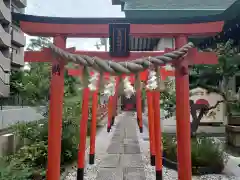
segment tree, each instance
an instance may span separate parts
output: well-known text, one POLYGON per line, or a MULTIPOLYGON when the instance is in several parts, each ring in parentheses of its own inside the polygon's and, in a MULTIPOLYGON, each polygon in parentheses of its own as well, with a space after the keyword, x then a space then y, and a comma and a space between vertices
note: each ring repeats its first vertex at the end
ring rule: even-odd
POLYGON ((206 105, 198 105, 193 103, 193 101, 190 101, 191 109, 191 114, 193 119, 192 126, 192 133, 196 133, 197 129, 204 114, 206 114, 210 110, 215 108, 221 103, 226 103, 226 115, 228 116, 232 114, 233 108, 230 107, 239 104, 236 96, 236 92, 229 91, 229 83, 230 79, 240 71, 239 67, 240 63, 240 58, 233 47, 233 41, 229 39, 225 44, 219 43, 215 49, 208 49, 208 51, 212 51, 217 53, 219 63, 215 65, 199 65, 193 66, 191 73, 191 85, 196 87, 198 86, 202 87, 210 92, 215 92, 223 96, 224 100, 218 101, 215 105, 211 107, 207 107, 206 105), (198 116, 196 115, 199 111, 198 116))
POLYGON ((34 38, 30 39, 30 43, 28 45, 27 49, 28 51, 41 50, 43 48, 49 47, 49 44, 52 42, 50 38, 46 37, 36 37, 38 38, 34 38))
POLYGON ((98 50, 102 47, 100 46, 104 46, 106 52, 107 50, 108 52, 107 45, 107 39, 105 38, 100 38, 100 43, 98 42, 97 41, 95 45, 98 50))
MULTIPOLYGON (((240 63, 240 58, 233 47, 233 43, 230 39, 226 44, 221 43, 217 44, 217 47, 212 49, 206 49, 209 51, 216 52, 219 58, 218 59, 219 63, 215 65, 195 65, 191 68, 190 75, 190 89, 195 88, 199 86, 211 92, 215 92, 223 96, 224 100, 218 102, 214 105, 210 107, 203 105, 194 104, 194 102, 190 100, 190 110, 193 120, 191 125, 192 135, 196 133, 201 120, 204 114, 208 113, 210 110, 215 108, 221 103, 226 103, 226 115, 231 115, 234 110, 233 106, 240 107, 236 93, 228 90, 229 84, 229 80, 240 71, 239 67, 240 63)), ((170 93, 168 89, 166 92, 162 93, 161 98, 164 102, 163 108, 168 111, 169 114, 172 114, 175 110, 175 98, 173 93, 170 93)))
POLYGON ((225 43, 219 43, 215 49, 207 49, 207 51, 217 52, 215 53, 219 56, 218 60, 218 64, 214 65, 196 65, 192 67, 191 72, 191 78, 190 80, 191 84, 203 84, 215 86, 215 87, 220 86, 221 90, 225 92, 227 92, 227 88, 229 83, 229 81, 236 73, 240 72, 239 66, 240 64, 240 57, 236 52, 234 47, 233 49, 233 42, 234 41, 230 40, 225 43))
POLYGON ((105 47, 105 51, 109 51, 107 49, 107 39, 105 38, 100 38, 100 44, 105 47))
MULTIPOLYGON (((10 86, 11 84, 11 92, 14 94, 19 94, 26 101, 31 104, 40 103, 44 103, 48 102, 49 93, 49 89, 51 74, 51 63, 46 63, 38 62, 40 63, 33 62, 35 63, 29 63, 30 67, 30 71, 12 71, 10 86)), ((27 48, 27 50, 31 51, 40 50, 49 46, 51 42, 51 38, 41 37, 37 37, 39 38, 30 39, 30 42, 27 48)), ((65 75, 65 95, 74 94, 76 94, 77 88, 76 86, 80 83, 79 82, 76 77, 67 76, 69 75, 65 72, 64 77, 65 75)))

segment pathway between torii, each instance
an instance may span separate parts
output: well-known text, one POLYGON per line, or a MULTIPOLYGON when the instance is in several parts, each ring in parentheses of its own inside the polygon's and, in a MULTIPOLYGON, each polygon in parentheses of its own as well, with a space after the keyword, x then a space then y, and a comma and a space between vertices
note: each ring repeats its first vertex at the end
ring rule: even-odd
MULTIPOLYGON (((105 125, 98 134, 96 139, 95 164, 90 166, 88 163, 89 161, 88 150, 86 151, 85 168, 84 180, 155 180, 155 167, 150 165, 149 141, 144 140, 143 135, 140 135, 136 120, 135 113, 133 112, 123 112, 116 117, 115 125, 112 128, 112 132, 107 133, 105 125)), ((206 175, 195 177, 193 175, 192 180, 212 179, 233 180, 237 180, 237 177, 231 177, 224 175, 212 174, 210 175, 206 175)), ((178 175, 176 171, 163 167, 163 180, 178 180, 178 175)), ((74 168, 69 172, 68 176, 63 179, 65 180, 76 180, 76 169, 74 168)), ((143 129, 146 131, 148 129, 143 129)))

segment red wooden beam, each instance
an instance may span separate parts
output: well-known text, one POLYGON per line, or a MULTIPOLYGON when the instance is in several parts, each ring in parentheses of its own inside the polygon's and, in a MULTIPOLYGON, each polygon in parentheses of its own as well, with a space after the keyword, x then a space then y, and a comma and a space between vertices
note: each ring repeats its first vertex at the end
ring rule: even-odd
POLYGON ((188 53, 186 58, 185 59, 189 61, 189 65, 198 64, 218 64, 218 58, 215 52, 197 52, 199 51, 195 48, 191 48, 193 49, 190 49, 188 53))
MULTIPOLYGON (((130 35, 137 37, 172 37, 183 34, 186 35, 213 35, 217 33, 222 31, 224 23, 222 20, 217 22, 200 23, 190 24, 130 24, 130 35)), ((56 34, 65 36, 70 37, 109 37, 109 24, 55 24, 47 23, 29 22, 21 21, 20 24, 21 29, 26 33, 33 36, 50 36, 54 37, 56 34)))
MULTIPOLYGON (((48 48, 43 48, 43 50, 41 51, 25 51, 24 54, 24 61, 27 62, 51 62, 52 58, 53 58, 52 53, 52 51, 48 48)), ((68 52, 73 53, 75 52, 75 47, 70 47, 72 48, 68 48, 64 49, 68 52)))
POLYGON ((24 61, 27 62, 50 62, 52 58, 52 53, 49 51, 25 51, 24 54, 24 61))
POLYGON ((175 76, 175 70, 167 70, 164 68, 160 68, 161 79, 164 80, 168 77, 171 76, 175 76))
MULTIPOLYGON (((87 55, 93 57, 95 56, 100 58, 103 59, 117 61, 128 61, 133 60, 144 57, 152 56, 161 56, 166 52, 162 51, 148 51, 130 52, 130 53, 129 57, 119 58, 114 58, 109 55, 109 52, 101 51, 74 51, 72 47, 71 49, 66 49, 66 51, 74 54, 83 55, 87 55)), ((50 49, 46 48, 42 50, 44 51, 25 51, 25 56, 24 58, 25 62, 49 62, 52 58, 52 54, 50 49)))
MULTIPOLYGON (((82 55, 86 55, 94 57, 95 56, 104 59, 116 61, 128 61, 133 60, 144 57, 153 56, 151 57, 159 56, 163 55, 166 52, 162 51, 149 51, 131 52, 129 56, 130 57, 118 58, 112 58, 109 54, 109 52, 102 51, 74 51, 74 48, 69 48, 65 50, 71 53, 82 55)), ((191 63, 189 64, 217 64, 218 60, 217 55, 213 52, 198 52, 196 48, 194 48, 189 51, 187 58, 191 63)), ((50 49, 46 48, 42 50, 44 51, 25 51, 25 56, 24 58, 25 62, 49 62, 52 58, 52 54, 50 49)), ((165 51, 169 52, 169 49, 165 51)))

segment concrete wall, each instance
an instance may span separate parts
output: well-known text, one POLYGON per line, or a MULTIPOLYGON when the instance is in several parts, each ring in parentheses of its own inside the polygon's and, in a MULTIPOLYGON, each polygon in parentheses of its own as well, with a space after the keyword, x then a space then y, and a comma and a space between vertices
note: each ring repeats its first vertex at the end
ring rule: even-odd
POLYGON ((9 107, 4 107, 3 110, 0 111, 0 129, 4 129, 7 128, 12 125, 18 122, 29 122, 39 120, 44 118, 35 108, 27 107, 22 107, 24 108, 17 107, 15 108, 11 106, 9 107))

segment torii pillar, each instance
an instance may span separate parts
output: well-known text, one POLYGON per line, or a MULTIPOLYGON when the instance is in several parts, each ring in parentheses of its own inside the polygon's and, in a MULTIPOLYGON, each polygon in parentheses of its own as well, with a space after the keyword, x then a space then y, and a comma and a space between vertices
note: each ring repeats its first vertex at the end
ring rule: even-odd
MULTIPOLYGON (((60 172, 61 152, 61 148, 62 126, 62 110, 63 106, 64 88, 64 63, 59 63, 58 61, 54 60, 52 62, 52 74, 50 88, 50 102, 48 131, 48 151, 47 174, 47 179, 50 180, 55 180, 60 179, 60 172)), ((59 47, 63 49, 65 49, 66 45, 66 38, 62 36, 57 36, 55 37, 54 38, 54 44, 59 47)))
MULTIPOLYGON (((178 169, 178 179, 181 180, 191 180, 192 178, 191 154, 191 150, 190 121, 190 117, 189 94, 189 81, 188 66, 189 61, 187 57, 186 58, 176 64, 175 68, 176 94, 176 113, 177 143, 177 147, 178 169)), ((188 43, 187 37, 183 36, 179 36, 181 37, 176 37, 175 40, 176 49, 177 49, 188 43)))

